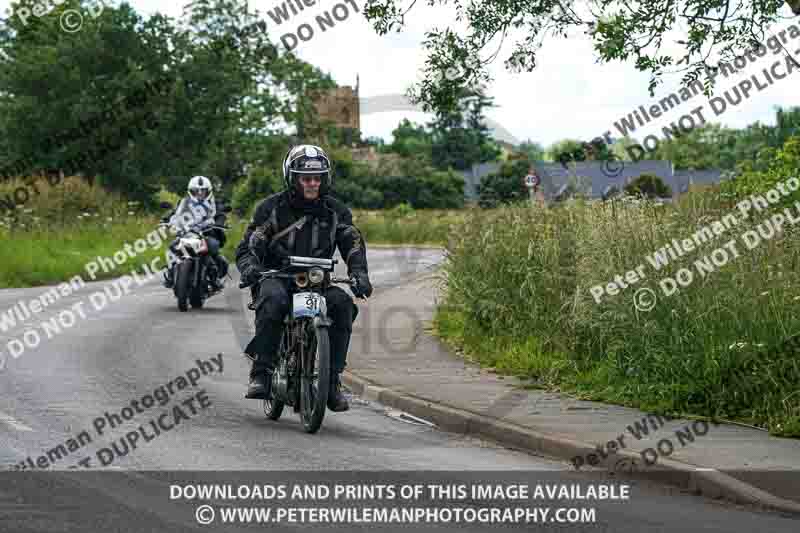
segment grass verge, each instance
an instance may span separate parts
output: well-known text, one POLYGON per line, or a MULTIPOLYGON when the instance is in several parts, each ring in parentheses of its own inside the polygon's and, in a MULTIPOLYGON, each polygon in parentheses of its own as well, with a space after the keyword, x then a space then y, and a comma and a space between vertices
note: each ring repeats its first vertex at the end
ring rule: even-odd
POLYGON ((519 206, 478 212, 451 234, 446 253, 444 303, 436 315, 435 329, 444 340, 478 362, 506 373, 531 378, 537 386, 573 392, 583 398, 626 405, 673 416, 690 414, 736 420, 766 428, 776 435, 800 437, 800 356, 785 341, 800 332, 800 227, 790 226, 749 250, 739 237, 746 231, 766 231, 758 226, 777 209, 742 220, 712 241, 655 269, 645 258, 673 239, 681 240, 732 211, 714 194, 698 194, 679 206, 661 206, 649 203, 577 203, 553 209, 519 206), (606 284, 642 264, 646 278, 597 304, 589 289, 606 284), (703 275, 696 263, 733 238, 739 255, 703 275), (693 272, 694 281, 670 295, 663 294, 658 282, 667 277, 675 278, 681 268, 693 272), (632 300, 636 289, 651 288, 658 299, 649 311, 637 309, 632 300))

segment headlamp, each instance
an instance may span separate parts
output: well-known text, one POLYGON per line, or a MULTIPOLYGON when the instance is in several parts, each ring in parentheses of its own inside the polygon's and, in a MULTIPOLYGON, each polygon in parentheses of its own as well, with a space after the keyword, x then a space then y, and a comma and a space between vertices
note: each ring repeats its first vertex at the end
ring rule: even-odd
POLYGON ((312 285, 316 285, 321 283, 324 279, 325 274, 323 270, 319 268, 311 268, 308 274, 308 278, 312 285))

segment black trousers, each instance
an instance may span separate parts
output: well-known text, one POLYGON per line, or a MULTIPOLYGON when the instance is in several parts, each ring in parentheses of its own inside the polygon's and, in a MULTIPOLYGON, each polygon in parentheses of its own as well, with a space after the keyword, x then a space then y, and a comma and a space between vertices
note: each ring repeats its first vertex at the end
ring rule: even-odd
MULTIPOLYGON (((250 375, 263 372, 268 368, 274 368, 274 358, 279 348, 284 319, 291 310, 291 303, 288 287, 288 280, 268 279, 263 281, 259 287, 256 303, 256 334, 244 351, 255 359, 250 375)), ((340 374, 346 366, 346 358, 352 331, 352 325, 358 313, 358 309, 351 296, 339 287, 331 286, 323 294, 326 299, 328 316, 333 322, 329 330, 331 353, 331 364, 332 376, 340 374)))

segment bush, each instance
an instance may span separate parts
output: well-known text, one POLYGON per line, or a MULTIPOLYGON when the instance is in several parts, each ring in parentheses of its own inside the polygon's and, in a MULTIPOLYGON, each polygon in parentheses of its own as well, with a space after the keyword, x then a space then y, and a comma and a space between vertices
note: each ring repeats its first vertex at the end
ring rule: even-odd
POLYGON ((624 191, 628 194, 634 196, 643 196, 649 198, 663 198, 672 196, 671 189, 663 181, 661 178, 653 174, 646 173, 641 175, 624 187, 624 191))
MULTIPOLYGON (((755 194, 761 194, 774 187, 777 183, 782 182, 792 177, 800 177, 800 136, 794 136, 789 138, 779 150, 768 148, 761 151, 755 163, 749 161, 739 165, 737 169, 737 175, 732 179, 722 181, 721 189, 725 195, 738 199, 755 194)), ((788 198, 783 203, 789 203, 788 198)))
POLYGON ((462 175, 453 171, 438 171, 420 159, 401 160, 398 164, 375 169, 364 163, 353 160, 349 150, 337 150, 332 155, 335 162, 335 174, 334 189, 335 195, 351 207, 369 209, 390 208, 406 202, 415 209, 447 209, 464 207, 464 180, 462 175))
POLYGON ((110 192, 98 184, 90 185, 82 177, 70 176, 63 179, 55 177, 50 181, 44 178, 16 179, 0 183, 0 223, 9 228, 29 228, 39 225, 46 227, 71 225, 82 221, 88 212, 93 217, 104 219, 108 217, 115 219, 123 216, 140 215, 143 211, 142 205, 136 201, 127 201, 119 194, 110 192), (26 191, 28 196, 19 193, 15 195, 15 191, 26 191))
POLYGON ((490 174, 484 177, 478 187, 479 206, 485 208, 492 208, 504 203, 509 203, 525 199, 528 194, 527 189, 524 184, 523 179, 528 173, 530 166, 529 159, 525 158, 508 161, 503 164, 498 172, 490 174))

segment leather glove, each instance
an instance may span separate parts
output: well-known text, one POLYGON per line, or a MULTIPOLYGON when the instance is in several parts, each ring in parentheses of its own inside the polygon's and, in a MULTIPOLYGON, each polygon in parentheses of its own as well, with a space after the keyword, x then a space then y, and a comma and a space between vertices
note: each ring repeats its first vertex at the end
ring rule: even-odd
POLYGON ((248 242, 248 245, 252 253, 257 256, 261 255, 264 251, 268 242, 268 236, 265 229, 263 226, 256 229, 251 235, 248 242))
POLYGON ((352 290, 355 296, 360 298, 363 297, 369 297, 372 295, 373 289, 368 276, 367 272, 353 272, 350 277, 353 281, 352 290))
POLYGON ((260 269, 253 265, 248 265, 241 273, 241 283, 245 286, 252 286, 259 280, 260 276, 260 269))

